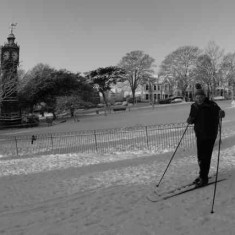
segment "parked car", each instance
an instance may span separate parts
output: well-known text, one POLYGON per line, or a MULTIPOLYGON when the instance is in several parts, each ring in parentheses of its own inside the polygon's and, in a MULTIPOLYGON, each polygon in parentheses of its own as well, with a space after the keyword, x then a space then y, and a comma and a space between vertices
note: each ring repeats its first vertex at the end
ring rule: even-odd
POLYGON ((225 100, 225 97, 223 96, 217 96, 213 97, 213 100, 217 101, 220 100, 225 100))
POLYGON ((124 111, 128 108, 126 106, 120 105, 114 105, 112 108, 112 109, 114 112, 119 111, 124 111))
POLYGON ((115 102, 114 106, 115 105, 122 105, 123 102, 115 102))
MULTIPOLYGON (((135 102, 140 103, 141 102, 141 98, 142 97, 138 96, 136 97, 135 98, 135 102)), ((128 99, 129 104, 130 103, 133 103, 133 98, 132 97, 128 99)))
POLYGON ((165 99, 161 99, 159 100, 159 104, 170 104, 171 102, 171 98, 167 98, 165 99))
POLYGON ((101 103, 100 103, 96 105, 98 106, 96 107, 101 108, 105 106, 105 104, 101 103))
POLYGON ((123 101, 122 104, 124 106, 128 106, 128 102, 127 101, 123 101))
POLYGON ((183 97, 179 96, 177 97, 172 97, 171 99, 171 103, 176 103, 183 102, 183 97))
POLYGON ((166 104, 175 103, 182 102, 183 101, 183 97, 179 96, 175 96, 177 97, 172 97, 164 99, 160 99, 159 102, 159 104, 166 104))

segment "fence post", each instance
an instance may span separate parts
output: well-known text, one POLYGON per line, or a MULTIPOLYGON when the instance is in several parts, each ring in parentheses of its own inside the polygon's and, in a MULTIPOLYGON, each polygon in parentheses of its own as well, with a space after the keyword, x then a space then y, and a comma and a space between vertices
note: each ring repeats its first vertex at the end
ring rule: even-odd
POLYGON ((96 151, 98 152, 97 138, 96 134, 96 130, 94 130, 95 144, 96 151))
POLYGON ((146 138, 147 148, 149 148, 149 144, 148 135, 147 125, 145 128, 146 132, 146 138))
POLYGON ((18 156, 18 151, 17 138, 15 137, 16 150, 17 158, 18 156))
POLYGON ((53 137, 51 133, 51 141, 52 151, 53 149, 53 137))

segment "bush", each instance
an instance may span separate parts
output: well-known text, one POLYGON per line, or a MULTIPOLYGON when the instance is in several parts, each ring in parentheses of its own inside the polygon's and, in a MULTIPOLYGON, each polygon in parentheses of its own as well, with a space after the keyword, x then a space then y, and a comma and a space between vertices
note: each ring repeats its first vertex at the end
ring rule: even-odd
POLYGON ((91 108, 95 108, 97 105, 93 103, 89 102, 81 101, 77 106, 75 103, 75 108, 80 108, 81 109, 82 108, 87 109, 91 108))
POLYGON ((36 126, 40 125, 39 124, 39 117, 37 115, 33 114, 29 113, 31 114, 25 115, 27 116, 22 117, 22 124, 26 124, 26 125, 31 127, 36 126))
POLYGON ((118 105, 120 106, 117 106, 113 107, 113 110, 114 112, 119 111, 125 111, 126 110, 126 106, 118 105))

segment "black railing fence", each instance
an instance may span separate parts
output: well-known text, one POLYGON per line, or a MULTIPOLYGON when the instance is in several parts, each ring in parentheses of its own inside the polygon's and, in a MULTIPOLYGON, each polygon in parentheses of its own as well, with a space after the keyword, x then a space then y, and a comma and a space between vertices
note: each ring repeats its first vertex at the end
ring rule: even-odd
MULTIPOLYGON (((37 135, 27 136, 1 137, 0 142, 0 156, 27 156, 39 154, 62 154, 79 152, 88 153, 98 152, 99 153, 104 153, 124 151, 133 151, 144 150, 163 151, 166 149, 173 149, 177 146, 186 127, 186 123, 179 123, 175 124, 142 126, 137 126, 125 128, 87 131, 64 133, 43 134, 37 135)), ((181 143, 181 147, 186 148, 192 147, 195 143, 194 133, 192 126, 189 126, 181 143)))

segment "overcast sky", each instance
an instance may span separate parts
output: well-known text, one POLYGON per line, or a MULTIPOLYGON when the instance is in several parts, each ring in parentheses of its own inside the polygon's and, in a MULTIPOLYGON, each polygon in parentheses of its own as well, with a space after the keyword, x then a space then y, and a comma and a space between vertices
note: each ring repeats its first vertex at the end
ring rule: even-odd
POLYGON ((9 33, 9 26, 13 21, 18 23, 14 33, 16 37, 16 41, 20 46, 20 58, 22 69, 29 70, 39 62, 46 63, 55 68, 63 68, 75 72, 86 72, 101 67, 117 64, 125 54, 133 50, 142 50, 154 58, 158 67, 165 57, 180 46, 191 45, 204 49, 211 39, 227 52, 235 52, 235 0, 230 0, 1 0, 0 7, 0 44, 3 45, 9 33))

